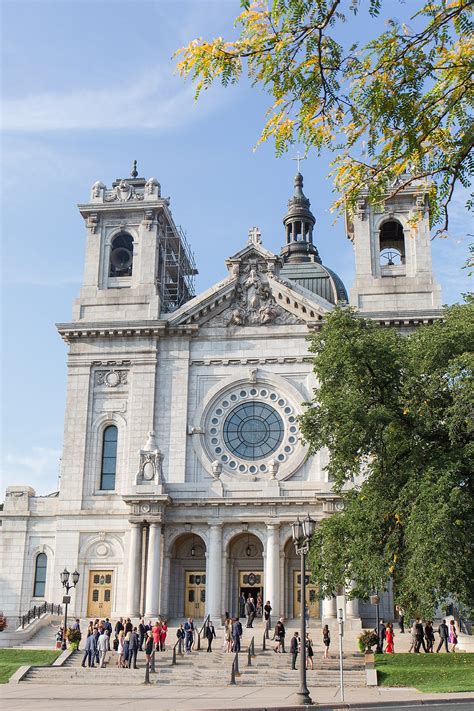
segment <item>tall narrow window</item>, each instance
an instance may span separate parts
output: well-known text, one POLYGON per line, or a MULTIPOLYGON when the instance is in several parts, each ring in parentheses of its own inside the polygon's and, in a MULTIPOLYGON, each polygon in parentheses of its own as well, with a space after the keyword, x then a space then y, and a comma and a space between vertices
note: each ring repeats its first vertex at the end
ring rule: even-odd
POLYGON ((100 490, 115 490, 115 485, 116 465, 117 445, 118 431, 116 426, 108 426, 104 431, 103 436, 102 457, 100 490))
POLYGON ((45 593, 45 589, 47 566, 47 557, 45 553, 41 553, 36 556, 34 586, 33 597, 44 597, 45 593))

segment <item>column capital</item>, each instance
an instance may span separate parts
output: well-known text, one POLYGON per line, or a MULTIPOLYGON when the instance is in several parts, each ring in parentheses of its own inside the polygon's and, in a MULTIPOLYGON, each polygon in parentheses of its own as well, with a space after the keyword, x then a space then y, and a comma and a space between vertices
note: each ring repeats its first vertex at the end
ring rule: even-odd
POLYGON ((272 522, 270 523, 266 523, 266 526, 268 530, 275 531, 280 529, 280 523, 276 523, 272 522))

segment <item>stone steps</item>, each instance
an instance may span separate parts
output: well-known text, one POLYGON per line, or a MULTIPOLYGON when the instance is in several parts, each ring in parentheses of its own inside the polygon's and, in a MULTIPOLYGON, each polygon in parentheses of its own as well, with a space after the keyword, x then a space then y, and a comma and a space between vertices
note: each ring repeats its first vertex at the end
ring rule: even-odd
MULTIPOLYGON (((156 655, 156 672, 149 675, 153 684, 161 685, 222 687, 230 682, 233 654, 226 654, 217 650, 211 654, 201 652, 179 657, 176 665, 171 665, 172 655, 170 651, 156 655)), ((62 667, 32 667, 21 683, 52 684, 88 684, 138 685, 143 684, 145 676, 144 656, 139 654, 138 669, 119 669, 116 665, 116 656, 113 652, 108 654, 108 662, 106 668, 82 668, 81 663, 83 654, 79 652, 71 656, 62 667)), ((243 651, 239 656, 240 675, 236 678, 237 685, 252 686, 294 685, 300 682, 298 672, 290 669, 290 655, 276 654, 268 652, 259 653, 252 660, 252 666, 247 667, 247 654, 243 651)), ((324 660, 315 658, 315 670, 308 670, 308 683, 314 686, 337 687, 339 683, 339 671, 337 659, 324 660)), ((365 674, 362 656, 350 655, 345 661, 345 683, 349 686, 365 687, 365 674)))

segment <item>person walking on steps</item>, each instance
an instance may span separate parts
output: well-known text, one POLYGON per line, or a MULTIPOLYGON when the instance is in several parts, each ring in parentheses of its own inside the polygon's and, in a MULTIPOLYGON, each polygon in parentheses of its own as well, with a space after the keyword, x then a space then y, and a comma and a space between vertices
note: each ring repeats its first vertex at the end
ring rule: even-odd
POLYGON ((314 653, 313 650, 313 644, 312 640, 309 635, 309 631, 306 634, 306 669, 314 669, 313 660, 314 653))
POLYGON ((212 642, 215 637, 216 639, 216 634, 214 626, 212 622, 213 621, 209 621, 205 631, 205 635, 207 639, 208 643, 208 647, 206 651, 208 652, 212 652, 212 642))
POLYGON ((298 654, 299 642, 298 632, 295 632, 291 640, 290 646, 291 658, 291 669, 296 671, 296 663, 298 654))
POLYGON ((94 662, 97 649, 96 640, 94 634, 92 634, 87 637, 85 647, 83 659, 81 665, 83 668, 86 664, 86 659, 88 663, 88 667, 93 667, 95 666, 94 662))
POLYGON ((109 637, 105 628, 100 635, 98 639, 97 646, 99 654, 99 667, 104 669, 106 661, 106 655, 110 648, 109 643, 109 637))
POLYGON ((246 605, 247 621, 246 628, 252 628, 254 619, 255 618, 256 610, 255 604, 252 597, 249 595, 246 605))
POLYGON ((323 629, 323 642, 324 650, 323 659, 328 659, 329 657, 329 651, 330 643, 331 641, 329 628, 327 624, 326 624, 323 629))
POLYGON ((284 645, 285 636, 286 632, 283 621, 281 617, 275 626, 274 631, 274 641, 277 642, 273 652, 278 652, 283 653, 285 652, 284 645))
POLYGON ((265 633, 267 637, 271 628, 271 615, 272 607, 269 600, 268 600, 264 606, 263 610, 265 629, 265 633))

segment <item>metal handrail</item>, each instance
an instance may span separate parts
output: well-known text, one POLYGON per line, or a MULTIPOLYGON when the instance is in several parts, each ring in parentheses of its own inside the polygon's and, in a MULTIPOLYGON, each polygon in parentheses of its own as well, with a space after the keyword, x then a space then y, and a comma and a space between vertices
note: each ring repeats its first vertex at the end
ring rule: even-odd
POLYGON ((40 618, 44 614, 48 613, 58 615, 62 615, 62 608, 60 604, 56 605, 52 603, 43 602, 43 604, 38 606, 34 606, 25 614, 18 617, 19 621, 19 628, 24 629, 29 623, 35 619, 40 618))
POLYGON ((208 624, 210 620, 210 614, 208 614, 205 619, 201 628, 198 632, 197 650, 198 652, 201 648, 201 643, 200 645, 201 639, 201 634, 208 624))

